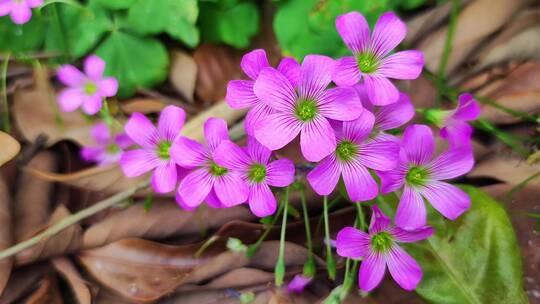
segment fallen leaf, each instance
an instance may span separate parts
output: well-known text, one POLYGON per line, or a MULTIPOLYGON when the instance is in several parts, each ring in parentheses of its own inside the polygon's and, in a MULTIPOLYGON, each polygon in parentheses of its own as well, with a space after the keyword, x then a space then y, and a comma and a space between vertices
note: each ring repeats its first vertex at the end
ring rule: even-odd
POLYGON ((94 143, 90 137, 91 123, 85 120, 82 114, 77 112, 61 112, 57 105, 56 95, 49 82, 46 70, 41 68, 34 69, 35 87, 31 89, 19 90, 15 92, 12 109, 15 122, 24 138, 33 143, 39 136, 43 134, 47 136, 46 147, 50 146, 61 140, 67 139, 72 140, 83 146, 88 146, 94 143))
POLYGON ((91 290, 89 286, 89 283, 82 278, 78 271, 70 260, 64 257, 52 259, 53 268, 67 281, 71 288, 79 304, 92 304, 92 297, 91 290))
POLYGON ((234 269, 214 279, 209 283, 204 286, 205 288, 212 289, 241 288, 272 282, 274 279, 274 273, 265 271, 258 269, 246 267, 242 267, 240 268, 234 269))
POLYGON ((35 264, 28 266, 17 268, 10 277, 4 292, 0 294, 0 304, 8 304, 13 303, 18 300, 30 291, 36 288, 41 280, 47 272, 49 268, 49 265, 45 263, 35 264))
MULTIPOLYGON (((490 177, 513 186, 517 185, 529 177, 539 172, 540 170, 540 165, 529 165, 524 161, 520 159, 496 155, 479 163, 468 175, 470 177, 490 177)), ((528 183, 529 186, 533 186, 540 187, 540 178, 536 178, 528 183)))
POLYGON ((181 50, 174 50, 171 55, 172 59, 171 67, 169 73, 169 78, 171 83, 178 93, 187 99, 188 102, 193 102, 193 98, 197 77, 198 69, 197 64, 191 55, 181 50))
POLYGON ((152 98, 135 98, 121 103, 120 106, 123 112, 127 114, 132 114, 135 112, 146 114, 155 113, 159 113, 167 104, 162 101, 152 98))
POLYGON ((12 159, 18 154, 20 150, 20 143, 8 134, 4 132, 0 131, 0 145, 2 149, 0 153, 0 166, 1 166, 7 162, 12 159))
POLYGON ((62 304, 63 300, 58 288, 57 280, 53 273, 49 273, 48 275, 43 278, 37 290, 32 293, 25 301, 26 304, 62 304))
MULTIPOLYGON (((12 224, 12 207, 10 194, 6 184, 2 175, 0 175, 0 222, 2 226, 0 230, 0 251, 10 247, 13 243, 12 224)), ((13 258, 8 258, 0 261, 0 295, 2 294, 7 284, 12 270, 13 264, 13 258)))
MULTIPOLYGON (((409 45, 413 45, 417 43, 416 42, 427 34, 433 31, 437 27, 441 25, 441 23, 447 19, 450 13, 452 6, 452 2, 448 2, 441 5, 432 8, 425 11, 417 15, 411 19, 407 21, 407 35, 402 43, 409 45)), ((466 0, 461 2, 467 2, 466 0)))
MULTIPOLYGON (((30 234, 36 230, 36 227, 42 227, 47 221, 50 215, 50 200, 53 189, 53 184, 22 170, 19 180, 15 198, 15 203, 13 207, 14 220, 15 224, 15 240, 19 242, 27 238, 30 234)), ((56 167, 56 162, 55 155, 51 152, 44 151, 38 154, 29 161, 28 166, 37 170, 48 171, 54 171, 56 167)))

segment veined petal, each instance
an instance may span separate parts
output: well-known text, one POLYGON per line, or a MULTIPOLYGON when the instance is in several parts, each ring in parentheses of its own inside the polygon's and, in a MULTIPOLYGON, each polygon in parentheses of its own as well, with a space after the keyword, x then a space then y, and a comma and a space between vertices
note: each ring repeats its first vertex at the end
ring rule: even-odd
POLYGON ((358 161, 365 166, 369 168, 381 171, 388 171, 393 169, 397 166, 399 157, 399 144, 395 142, 391 141, 373 141, 362 144, 359 148, 359 152, 358 161))
POLYGON ((343 87, 336 87, 325 91, 319 100, 319 110, 322 115, 331 119, 343 121, 350 121, 358 118, 363 113, 363 108, 354 89, 343 87))
POLYGON ((226 208, 226 207, 219 199, 215 191, 215 187, 213 187, 207 196, 204 201, 209 207, 218 209, 219 208, 226 208))
POLYGON ((116 95, 118 88, 118 82, 116 78, 112 77, 108 77, 103 79, 96 82, 98 88, 98 92, 100 96, 107 97, 111 97, 116 95))
POLYGON ((363 15, 357 12, 351 12, 346 14, 341 15, 336 18, 336 28, 338 32, 342 38, 349 49, 353 51, 353 53, 357 53, 361 52, 365 49, 369 42, 370 36, 370 32, 368 24, 366 20, 363 15))
POLYGON ((256 96, 266 104, 278 111, 292 112, 297 98, 294 88, 288 79, 281 73, 275 69, 269 67, 262 70, 254 85, 254 92, 256 96))
POLYGON ((77 88, 66 88, 60 92, 58 98, 58 102, 60 107, 62 111, 66 112, 70 112, 74 111, 82 105, 84 101, 86 96, 77 88))
POLYGON ((70 86, 78 86, 82 85, 85 81, 85 76, 82 72, 72 65, 67 64, 69 65, 63 65, 58 69, 57 74, 58 79, 65 85, 70 86))
POLYGON ((330 83, 332 79, 332 73, 334 69, 334 60, 329 57, 321 55, 307 55, 302 62, 300 80, 298 88, 300 97, 310 99, 317 99, 330 83))
POLYGON ((381 181, 381 193, 386 194, 395 191, 403 186, 405 179, 406 174, 408 170, 408 166, 403 163, 399 163, 395 169, 388 171, 377 171, 377 175, 378 175, 381 181))
POLYGON ((364 75, 364 82, 366 91, 371 103, 378 106, 382 106, 394 103, 398 100, 399 96, 399 92, 393 83, 385 77, 378 75, 364 75))
POLYGON ((105 68, 105 61, 99 57, 95 55, 89 55, 84 61, 84 70, 85 74, 92 80, 97 81, 102 79, 105 68))
POLYGON ((159 136, 157 130, 152 123, 147 117, 140 113, 133 113, 124 128, 126 133, 134 142, 143 147, 150 148, 154 149, 159 140, 159 136))
POLYGON ((445 180, 457 177, 468 173, 472 168, 474 164, 474 158, 472 152, 469 148, 458 148, 448 150, 440 154, 427 168, 431 179, 440 180, 445 180))
POLYGON ((207 168, 198 168, 189 173, 181 182, 178 191, 179 194, 187 206, 191 208, 199 206, 207 196, 214 184, 214 179, 209 173, 207 168))
POLYGON ((393 49, 405 38, 407 31, 405 23, 399 19, 400 18, 390 11, 380 16, 374 27, 370 43, 370 48, 377 57, 381 58, 388 54, 393 49))
POLYGON ((355 58, 351 56, 346 56, 348 57, 343 57, 335 61, 334 69, 332 73, 332 80, 339 86, 353 86, 357 84, 360 80, 362 75, 359 69, 357 62, 355 58))
MULTIPOLYGON (((315 119, 308 123, 303 123, 300 139, 301 150, 304 157, 307 161, 317 162, 336 150, 336 140, 333 129, 327 119, 319 115, 315 119)), ((281 133, 275 132, 276 135, 281 133)))
POLYGON ((182 198, 178 191, 176 191, 175 195, 175 199, 177 203, 183 210, 188 211, 192 211, 196 209, 196 207, 192 207, 188 206, 182 198))
POLYGON ((255 132, 254 130, 256 125, 262 120, 266 120, 270 114, 276 113, 274 109, 269 106, 261 102, 254 106, 246 115, 244 123, 245 130, 247 135, 255 137, 255 132))
POLYGON ((426 226, 418 229, 412 230, 405 230, 401 228, 397 227, 393 227, 390 232, 395 239, 399 242, 406 243, 410 243, 420 241, 428 238, 432 235, 434 231, 432 227, 426 226))
POLYGON ((360 289, 367 292, 371 291, 379 285, 384 275, 386 268, 386 264, 383 255, 379 253, 374 252, 370 252, 361 264, 360 268, 358 281, 360 289))
POLYGON ((352 141, 358 144, 362 143, 370 134, 373 128, 375 119, 373 114, 367 110, 363 110, 358 118, 352 121, 343 122, 343 135, 346 140, 352 141))
POLYGON ((179 135, 185 121, 185 111, 181 108, 173 105, 169 105, 162 110, 158 122, 158 130, 161 138, 166 139, 171 142, 179 135))
POLYGON ((418 166, 427 164, 432 158, 435 148, 435 141, 431 129, 424 125, 415 124, 407 127, 404 132, 402 141, 401 150, 407 160, 418 166))
POLYGON ((226 96, 225 99, 227 103, 231 108, 236 109, 240 109, 252 107, 259 103, 259 98, 255 94, 253 88, 255 82, 251 80, 233 80, 228 83, 226 96))
POLYGON ((342 164, 342 174, 344 183, 348 194, 350 199, 355 202, 362 201, 367 201, 373 199, 377 196, 378 192, 378 185, 369 172, 363 165, 358 162, 351 162, 342 164))
POLYGON ((97 94, 95 94, 91 96, 84 96, 84 99, 82 105, 83 112, 84 112, 89 115, 93 115, 100 111, 100 108, 101 110, 103 104, 102 97, 97 94))
POLYGON ((337 235, 336 240, 336 244, 337 254, 343 257, 358 259, 365 256, 369 254, 369 250, 370 238, 368 234, 363 231, 357 229, 352 227, 344 227, 337 235))
POLYGON ((152 183, 152 187, 156 193, 167 193, 172 191, 175 189, 177 181, 177 175, 176 164, 170 161, 165 163, 164 163, 157 166, 153 173, 151 181, 152 183))
POLYGON ((271 151, 267 148, 258 142, 254 137, 248 136, 248 138, 247 151, 251 159, 261 164, 265 165, 267 164, 271 154, 271 151))
POLYGON ((244 55, 241 61, 240 65, 245 74, 249 77, 254 80, 258 77, 262 69, 270 66, 269 62, 268 62, 265 50, 261 49, 256 49, 244 55))
POLYGON ((380 107, 378 112, 375 115, 375 124, 378 130, 382 131, 397 128, 403 125, 412 119, 415 113, 414 107, 411 102, 409 97, 403 93, 399 93, 399 97, 397 102, 392 104, 380 107))
POLYGON ((242 203, 246 201, 248 197, 249 189, 247 183, 243 181, 239 174, 229 173, 222 176, 216 178, 214 185, 214 189, 219 200, 227 207, 231 207, 242 203))
POLYGON ((285 187, 293 183, 294 181, 295 167, 293 162, 288 159, 279 159, 272 162, 268 164, 267 169, 266 183, 272 186, 279 187, 285 187))
POLYGON ((420 74, 422 70, 424 63, 424 57, 422 52, 413 50, 407 50, 398 52, 391 55, 382 60, 381 65, 378 70, 379 74, 385 77, 396 79, 416 79, 420 74))
POLYGON ((218 147, 214 152, 214 160, 218 165, 232 170, 236 170, 245 171, 251 165, 252 161, 248 154, 242 149, 230 140, 226 140, 221 142, 221 143, 218 147))
POLYGON ((258 217, 263 217, 271 215, 275 213, 277 205, 277 202, 270 188, 266 184, 262 183, 257 183, 251 185, 248 198, 250 210, 258 217))
POLYGON ((341 171, 334 154, 331 154, 322 160, 313 170, 308 173, 307 178, 308 182, 316 193, 320 195, 329 195, 335 188, 338 182, 340 177, 341 171))
POLYGON ((169 151, 170 156, 174 161, 178 165, 188 168, 201 166, 205 164, 209 161, 210 155, 207 149, 201 144, 193 140, 183 136, 179 136, 173 143, 169 151))
POLYGON ((210 151, 214 151, 219 145, 223 141, 229 139, 227 123, 224 119, 220 118, 210 117, 212 118, 208 118, 204 125, 204 133, 206 141, 210 149, 210 151))
POLYGON ((422 277, 422 271, 420 267, 417 262, 398 245, 394 245, 388 255, 386 255, 386 262, 390 273, 393 278, 399 286, 406 290, 410 291, 416 288, 422 277))
POLYGON ((384 214, 377 205, 373 205, 372 207, 372 211, 373 211, 369 228, 369 234, 371 235, 379 233, 388 229, 390 225, 390 221, 389 217, 384 214))
POLYGON ((142 149, 135 150, 125 151, 122 155, 119 162, 122 169, 124 173, 127 177, 134 177, 139 176, 153 169, 158 166, 159 160, 155 154, 150 151, 142 149))
POLYGON ((412 188, 406 185, 405 187, 398 206, 395 219, 395 224, 400 227, 407 230, 412 230, 420 228, 426 225, 426 210, 425 206, 424 201, 418 190, 412 188))
POLYGON ((268 116, 267 119, 259 121, 259 122, 255 128, 255 136, 258 141, 272 151, 280 149, 293 140, 301 131, 303 124, 297 119, 296 119, 292 113, 287 113, 277 112, 268 116))
POLYGON ((464 191, 453 185, 444 182, 436 181, 430 181, 429 184, 419 190, 422 195, 430 202, 432 206, 444 216, 453 221, 469 208, 471 203, 470 198, 464 191))
POLYGON ((481 110, 478 103, 470 93, 465 93, 458 96, 459 104, 452 116, 456 119, 466 121, 474 120, 478 118, 481 110))
POLYGON ((301 71, 301 67, 300 65, 294 58, 290 57, 284 57, 280 62, 277 68, 277 70, 283 74, 290 82, 293 86, 293 88, 297 86, 300 80, 301 71))
POLYGON ((471 137, 473 132, 473 128, 466 122, 461 120, 457 120, 449 117, 445 123, 444 127, 440 129, 440 137, 447 140, 451 149, 463 148, 467 148, 471 151, 471 137))

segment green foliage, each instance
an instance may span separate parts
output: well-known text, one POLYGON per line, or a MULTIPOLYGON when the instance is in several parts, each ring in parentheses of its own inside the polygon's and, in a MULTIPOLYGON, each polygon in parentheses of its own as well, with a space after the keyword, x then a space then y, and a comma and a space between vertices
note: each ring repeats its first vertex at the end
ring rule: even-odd
POLYGON ((19 53, 20 52, 31 52, 39 50, 43 44, 45 33, 44 21, 38 12, 34 12, 33 18, 27 23, 23 25, 15 25, 9 16, 0 17, 0 53, 9 52, 19 53))
MULTIPOLYGON (((133 5, 137 0, 92 0, 93 2, 102 6, 109 9, 127 9, 133 5)), ((154 0, 150 1, 147 2, 153 2, 154 0)))
POLYGON ((216 2, 201 2, 199 5, 201 11, 199 21, 199 26, 201 30, 202 38, 205 42, 214 42, 212 43, 222 42, 226 43, 237 48, 245 48, 249 46, 250 40, 259 30, 259 14, 257 6, 252 0, 225 0, 216 2))

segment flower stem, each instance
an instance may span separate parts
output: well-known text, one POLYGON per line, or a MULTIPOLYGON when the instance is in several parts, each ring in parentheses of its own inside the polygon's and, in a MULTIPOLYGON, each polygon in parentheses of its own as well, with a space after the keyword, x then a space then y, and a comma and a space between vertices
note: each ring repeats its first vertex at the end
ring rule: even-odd
POLYGON ((303 187, 300 191, 300 194, 303 211, 305 226, 306 234, 306 238, 308 253, 308 258, 304 266, 303 274, 308 277, 313 277, 316 271, 315 268, 315 263, 313 257, 313 249, 310 224, 308 210, 305 195, 303 187))
POLYGON ((288 211, 287 213, 288 205, 288 199, 289 189, 288 186, 285 190, 285 198, 283 204, 284 204, 283 217, 280 236, 280 243, 278 259, 275 266, 275 286, 282 286, 285 273, 284 250, 285 252, 285 240, 287 220, 288 211))
POLYGON ((323 200, 324 213, 323 211, 325 232, 326 254, 327 269, 330 280, 334 280, 336 276, 336 266, 331 247, 330 232, 329 222, 328 209, 328 197, 324 195, 323 200))
POLYGON ((11 53, 6 53, 2 66, 1 75, 1 83, 2 103, 2 107, 3 125, 2 127, 4 131, 8 133, 11 131, 11 127, 9 109, 8 101, 7 96, 7 72, 11 53))
POLYGON ((459 12, 460 0, 452 0, 452 8, 446 38, 444 48, 439 65, 438 73, 437 90, 437 94, 435 99, 435 103, 438 107, 440 105, 442 97, 443 86, 445 81, 446 69, 450 54, 452 50, 452 44, 456 26, 457 20, 457 16, 459 12))

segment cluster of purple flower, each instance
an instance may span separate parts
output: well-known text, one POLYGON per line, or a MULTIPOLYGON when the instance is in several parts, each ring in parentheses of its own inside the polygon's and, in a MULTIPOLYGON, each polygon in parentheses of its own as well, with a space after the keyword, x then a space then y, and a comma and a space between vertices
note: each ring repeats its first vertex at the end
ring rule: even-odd
MULTIPOLYGON (((338 255, 362 260, 359 277, 360 288, 369 292, 379 284, 387 266, 391 275, 402 288, 409 290, 414 289, 423 275, 420 267, 397 243, 413 242, 429 237, 434 231, 426 225, 425 199, 446 218, 454 220, 470 207, 470 200, 465 192, 445 181, 466 174, 474 164, 471 143, 472 129, 467 122, 479 116, 479 106, 469 93, 461 95, 456 110, 424 110, 426 117, 440 128, 440 137, 448 141, 448 149, 435 157, 435 138, 429 126, 413 124, 406 127, 400 137, 395 131, 413 119, 415 110, 408 96, 400 92, 389 79, 416 79, 423 69, 423 54, 412 50, 389 53, 405 38, 406 26, 394 13, 386 13, 379 18, 371 34, 365 18, 356 11, 337 17, 335 26, 353 55, 336 60, 322 55, 307 55, 301 64, 291 58, 284 58, 275 69, 269 64, 264 50, 254 50, 243 57, 241 67, 250 80, 233 80, 228 85, 226 101, 234 109, 250 109, 245 120, 245 128, 248 138, 246 147, 240 147, 230 140, 226 122, 218 118, 209 118, 204 125, 205 145, 181 135, 186 113, 179 107, 169 106, 162 110, 156 126, 141 113, 132 114, 125 127, 126 135, 111 136, 104 125, 96 125, 94 136, 99 146, 82 150, 85 157, 105 164, 118 160, 127 177, 139 176, 152 171, 152 186, 156 193, 167 193, 176 189, 177 202, 188 211, 205 202, 213 208, 226 208, 247 202, 253 213, 260 217, 271 215, 276 211, 277 202, 270 187, 287 187, 295 181, 295 167, 292 161, 284 158, 277 159, 273 151, 283 148, 299 135, 301 152, 305 159, 316 164, 305 178, 317 194, 327 196, 333 192, 341 178, 350 200, 357 203, 372 200, 380 194, 395 192, 401 195, 395 218, 395 226, 391 226, 389 218, 374 205, 372 219, 368 233, 349 226, 338 233, 336 244, 338 255), (123 151, 134 143, 140 148, 123 151)), ((59 70, 60 80, 71 87, 60 94, 59 102, 63 110, 71 111, 81 106, 86 113, 95 114, 100 110, 103 98, 116 94, 117 85, 115 79, 103 78, 104 63, 93 55, 85 63, 86 76, 70 65, 59 70)), ((309 278, 295 280, 300 285, 309 283, 309 278)))
POLYGON ((31 19, 32 13, 32 9, 42 6, 44 2, 43 0, 0 0, 0 17, 5 16, 9 14, 12 20, 16 24, 22 24, 27 23, 31 19))

